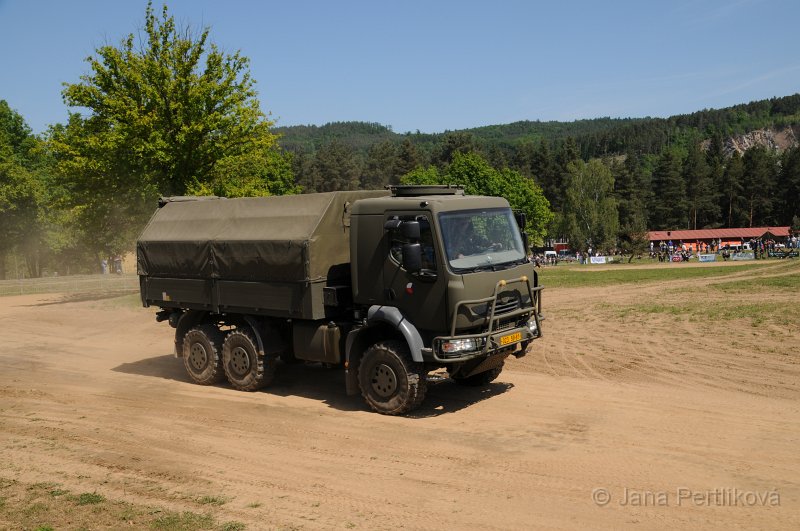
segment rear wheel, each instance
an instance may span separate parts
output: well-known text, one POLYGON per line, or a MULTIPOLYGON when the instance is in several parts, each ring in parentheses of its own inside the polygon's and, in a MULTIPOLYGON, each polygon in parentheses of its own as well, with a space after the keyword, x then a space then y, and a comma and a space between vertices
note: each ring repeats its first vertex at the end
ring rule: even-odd
POLYGON ((386 415, 400 415, 416 409, 424 400, 427 388, 427 383, 424 365, 413 361, 406 343, 402 341, 392 340, 377 343, 369 348, 364 354, 361 360, 358 373, 359 383, 363 397, 373 410, 386 415))
POLYGON ((455 383, 459 385, 474 387, 484 386, 487 385, 496 379, 502 372, 504 366, 503 362, 499 365, 486 371, 485 371, 466 377, 451 376, 455 383))
POLYGON ((257 340, 253 331, 248 328, 239 328, 229 333, 223 345, 222 356, 224 372, 228 380, 234 388, 244 391, 257 391, 272 382, 275 370, 275 357, 264 355, 259 349, 257 340))
POLYGON ((222 366, 222 347, 224 339, 223 333, 213 324, 203 324, 190 329, 183 338, 183 357, 184 365, 189 376, 195 383, 203 385, 211 385, 221 382, 225 377, 222 366))

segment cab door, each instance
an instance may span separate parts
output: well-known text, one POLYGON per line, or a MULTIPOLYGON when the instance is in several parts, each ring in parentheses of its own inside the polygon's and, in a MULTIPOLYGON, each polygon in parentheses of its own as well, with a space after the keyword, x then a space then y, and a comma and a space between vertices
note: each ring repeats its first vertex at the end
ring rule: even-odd
POLYGON ((384 297, 386 304, 398 307, 417 329, 441 332, 449 328, 446 322, 446 278, 444 265, 435 231, 432 226, 432 217, 430 213, 408 212, 387 212, 383 223, 393 220, 408 221, 417 221, 420 225, 420 243, 422 247, 422 270, 418 273, 410 273, 402 266, 402 245, 408 243, 417 243, 408 241, 402 234, 400 229, 387 229, 384 240, 385 248, 385 258, 383 272, 384 297))

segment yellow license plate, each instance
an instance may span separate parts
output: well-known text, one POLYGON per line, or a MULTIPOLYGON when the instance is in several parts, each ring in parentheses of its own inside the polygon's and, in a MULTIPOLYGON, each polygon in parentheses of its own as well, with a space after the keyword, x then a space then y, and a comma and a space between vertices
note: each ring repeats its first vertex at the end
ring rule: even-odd
POLYGON ((513 334, 508 335, 500 337, 500 344, 501 346, 510 344, 521 340, 521 331, 513 334))

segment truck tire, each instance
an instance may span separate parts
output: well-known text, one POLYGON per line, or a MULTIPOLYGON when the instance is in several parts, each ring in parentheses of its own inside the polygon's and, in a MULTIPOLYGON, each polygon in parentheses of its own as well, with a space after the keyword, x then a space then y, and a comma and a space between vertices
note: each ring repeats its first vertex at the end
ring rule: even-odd
POLYGON ((427 381, 423 363, 413 362, 406 342, 397 340, 378 342, 366 350, 361 359, 358 372, 359 384, 363 397, 372 409, 379 413, 389 415, 400 415, 416 409, 424 400, 427 389, 427 381))
POLYGON ((229 333, 223 345, 222 354, 224 372, 228 380, 234 388, 243 391, 255 391, 264 387, 273 380, 275 369, 275 357, 263 355, 259 352, 258 343, 252 330, 248 328, 239 328, 229 333))
POLYGON ((225 377, 222 366, 222 347, 225 335, 213 324, 205 324, 196 326, 188 331, 183 338, 183 359, 185 368, 192 381, 201 385, 211 385, 221 382, 225 377))
POLYGON ((500 365, 485 371, 466 377, 451 377, 456 384, 464 386, 475 387, 483 386, 487 385, 496 379, 502 372, 504 365, 501 363, 500 365))

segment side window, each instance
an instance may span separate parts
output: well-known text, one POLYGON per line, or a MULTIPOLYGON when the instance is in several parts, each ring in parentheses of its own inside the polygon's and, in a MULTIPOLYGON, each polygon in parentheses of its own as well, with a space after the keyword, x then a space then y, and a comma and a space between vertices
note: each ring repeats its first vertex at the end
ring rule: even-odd
MULTIPOLYGON (((422 265, 423 269, 431 271, 436 271, 436 263, 434 241, 430 222, 427 216, 421 215, 415 216, 392 216, 387 219, 399 219, 402 221, 418 221, 420 225, 420 242, 422 246, 422 265)), ((388 231, 389 245, 389 253, 392 261, 398 265, 402 265, 402 246, 410 241, 402 236, 400 229, 392 229, 388 231)))

